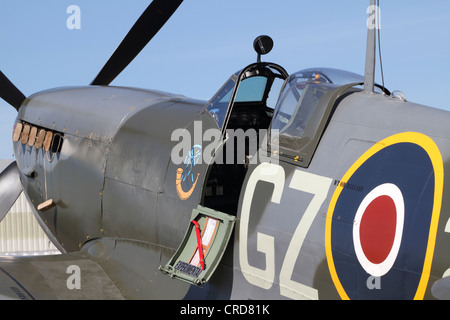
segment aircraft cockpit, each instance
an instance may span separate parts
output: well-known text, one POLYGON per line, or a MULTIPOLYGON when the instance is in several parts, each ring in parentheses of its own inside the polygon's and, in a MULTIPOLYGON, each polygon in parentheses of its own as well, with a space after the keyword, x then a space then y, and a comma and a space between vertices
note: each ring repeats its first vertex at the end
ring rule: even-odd
POLYGON ((252 145, 278 155, 280 160, 304 167, 308 167, 323 133, 339 101, 349 94, 362 89, 356 87, 364 82, 363 76, 353 73, 336 69, 326 68, 305 69, 289 76, 285 69, 275 63, 261 62, 261 55, 269 52, 273 44, 269 37, 261 36, 255 40, 254 47, 258 55, 258 61, 233 74, 206 106, 206 109, 217 122, 218 128, 222 131, 223 145, 216 154, 215 162, 210 165, 201 204, 219 211, 235 215, 241 186, 246 174, 248 165, 255 155, 256 149, 250 150, 252 145), (232 135, 233 130, 242 130, 245 134, 245 154, 237 149, 239 144, 238 138, 232 135), (269 135, 259 136, 262 128, 269 135), (233 154, 232 162, 227 154, 233 154), (254 132, 254 136, 246 132, 254 132))
POLYGON ((177 251, 167 265, 161 267, 161 271, 168 275, 200 286, 206 283, 220 261, 231 236, 238 210, 242 187, 251 167, 268 158, 259 158, 277 153, 281 161, 295 164, 302 167, 308 167, 321 137, 339 101, 347 95, 361 89, 355 87, 364 82, 363 76, 334 69, 308 69, 289 75, 280 65, 260 61, 261 54, 268 53, 272 45, 271 38, 263 36, 255 40, 254 47, 258 54, 258 61, 233 74, 206 106, 206 110, 217 123, 221 138, 214 152, 214 161, 208 165, 199 206, 193 210, 189 227, 184 240, 177 251), (203 257, 198 249, 202 246, 207 248, 203 257), (206 235, 202 237, 200 230, 206 235), (252 162, 255 157, 259 160, 252 162))
POLYGON ((273 45, 272 39, 262 35, 255 40, 254 47, 258 55, 258 61, 233 74, 206 106, 206 110, 217 123, 221 138, 214 152, 214 161, 208 164, 201 200, 197 208, 192 211, 191 221, 183 241, 174 255, 165 266, 161 266, 160 270, 169 276, 201 286, 208 281, 222 258, 233 230, 238 207, 240 193, 248 168, 248 159, 254 155, 264 137, 260 136, 260 129, 267 130, 271 123, 277 99, 288 74, 282 67, 272 63, 261 62, 260 56, 269 52, 273 45), (197 248, 207 248, 202 251, 197 248))
POLYGON ((223 143, 222 147, 216 154, 215 162, 210 166, 202 204, 213 209, 234 215, 236 214, 240 188, 245 177, 249 160, 257 150, 266 137, 267 131, 273 118, 274 110, 281 88, 289 76, 285 69, 275 63, 261 62, 261 55, 269 52, 273 45, 272 40, 266 36, 260 36, 254 42, 254 47, 258 55, 258 61, 233 74, 206 106, 207 110, 217 122, 218 126, 222 133, 223 143), (244 143, 240 140, 242 136, 238 137, 237 132, 242 132, 245 139, 244 143))

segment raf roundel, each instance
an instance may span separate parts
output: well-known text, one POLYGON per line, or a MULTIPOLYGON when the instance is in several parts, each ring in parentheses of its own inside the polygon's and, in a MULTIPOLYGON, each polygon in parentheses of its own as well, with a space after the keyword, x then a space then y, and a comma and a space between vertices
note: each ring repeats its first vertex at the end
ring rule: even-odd
POLYGON ((373 276, 382 276, 390 270, 396 260, 399 250, 402 238, 404 219, 404 202, 402 194, 400 190, 396 185, 389 183, 385 183, 375 188, 366 195, 359 206, 355 216, 353 228, 353 240, 355 252, 359 262, 366 272, 373 276))
POLYGON ((360 157, 348 170, 337 185, 329 205, 326 222, 325 243, 327 262, 331 277, 339 295, 344 299, 423 299, 428 283, 433 257, 443 192, 443 162, 439 149, 432 139, 420 133, 406 132, 391 136, 375 144, 360 157), (379 288, 367 285, 374 278, 380 284, 379 288))

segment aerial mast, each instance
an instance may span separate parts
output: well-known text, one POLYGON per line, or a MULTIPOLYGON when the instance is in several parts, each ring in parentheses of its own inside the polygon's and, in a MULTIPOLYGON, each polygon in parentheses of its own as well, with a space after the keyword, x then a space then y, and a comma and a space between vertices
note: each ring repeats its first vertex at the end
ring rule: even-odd
POLYGON ((376 4, 376 0, 370 0, 370 5, 368 9, 369 17, 367 21, 367 26, 368 30, 367 35, 366 58, 365 70, 364 79, 364 92, 369 93, 373 93, 374 91, 375 74, 376 44, 376 28, 379 28, 378 22, 378 18, 379 10, 376 4))

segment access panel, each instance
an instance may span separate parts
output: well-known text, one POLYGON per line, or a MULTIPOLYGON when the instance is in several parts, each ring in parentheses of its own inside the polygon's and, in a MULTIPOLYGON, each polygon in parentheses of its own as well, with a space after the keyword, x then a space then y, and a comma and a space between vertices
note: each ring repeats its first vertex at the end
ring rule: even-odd
POLYGON ((220 262, 225 251, 235 223, 235 217, 206 207, 200 206, 193 210, 190 223, 183 241, 174 255, 165 266, 160 266, 160 271, 173 278, 191 283, 200 287, 209 280, 220 262))

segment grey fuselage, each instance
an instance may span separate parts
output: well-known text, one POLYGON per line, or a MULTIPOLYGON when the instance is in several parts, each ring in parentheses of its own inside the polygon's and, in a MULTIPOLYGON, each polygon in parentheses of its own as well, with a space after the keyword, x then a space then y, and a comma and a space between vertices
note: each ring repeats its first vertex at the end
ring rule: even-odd
MULTIPOLYGON (((191 297, 213 298, 220 297, 241 299, 320 298, 371 298, 372 294, 389 298, 431 297, 430 289, 434 281, 441 278, 450 265, 447 249, 450 238, 446 225, 450 217, 447 175, 450 157, 450 113, 372 93, 354 92, 340 101, 329 119, 309 165, 304 167, 282 157, 271 168, 276 170, 276 175, 261 175, 262 163, 250 164, 239 192, 235 232, 220 267, 206 288, 200 289, 178 284, 152 269, 147 278, 149 282, 136 297, 154 298, 191 297), (359 196, 374 187, 373 183, 382 173, 382 165, 359 184, 353 186, 342 179, 359 170, 376 153, 370 149, 384 150, 388 144, 397 145, 404 136, 408 144, 421 134, 433 140, 440 154, 443 172, 435 173, 435 180, 443 179, 442 190, 436 190, 438 183, 434 184, 433 223, 417 231, 429 236, 424 255, 415 257, 414 250, 406 249, 421 270, 417 285, 402 297, 385 291, 366 289, 369 276, 354 277, 359 284, 347 284, 349 280, 338 265, 354 242, 344 229, 334 234, 341 226, 334 223, 351 224, 355 221, 344 221, 335 213, 345 192, 359 196), (165 289, 155 295, 151 281, 164 285, 165 289), (342 248, 335 248, 336 237, 341 237, 342 248), (387 139, 394 136, 400 138, 395 143, 387 139), (353 287, 365 287, 355 294, 353 287), (179 291, 170 289, 173 284, 179 291)), ((75 252, 91 243, 113 240, 119 242, 138 243, 169 253, 149 255, 148 259, 156 259, 152 268, 165 262, 181 243, 193 209, 204 202, 209 164, 200 164, 198 186, 186 201, 179 198, 176 185, 178 166, 171 161, 171 151, 177 142, 170 139, 174 129, 184 128, 194 134, 194 121, 201 121, 203 131, 218 128, 217 123, 205 107, 205 102, 155 91, 112 87, 81 87, 45 91, 29 97, 20 109, 16 120, 63 137, 49 151, 18 141, 14 143, 14 150, 26 194, 35 207, 51 198, 55 205, 47 211, 36 211, 51 237, 62 251, 75 252)), ((394 266, 405 279, 394 283, 408 287, 408 275, 415 273, 404 260, 396 262, 394 266)), ((355 256, 344 262, 351 269, 359 263, 355 256)), ((145 257, 135 257, 134 265, 146 263, 145 257)), ((414 173, 416 164, 405 163, 414 173)), ((381 278, 381 288, 391 279, 381 278)), ((409 214, 419 216, 420 208, 409 214)), ((404 236, 402 246, 410 239, 404 236)), ((143 268, 130 266, 135 271, 143 268)))

